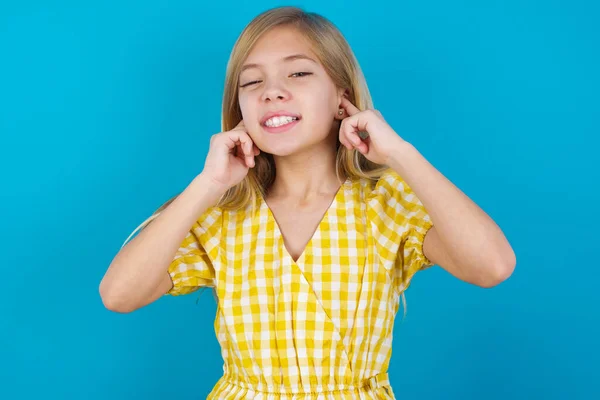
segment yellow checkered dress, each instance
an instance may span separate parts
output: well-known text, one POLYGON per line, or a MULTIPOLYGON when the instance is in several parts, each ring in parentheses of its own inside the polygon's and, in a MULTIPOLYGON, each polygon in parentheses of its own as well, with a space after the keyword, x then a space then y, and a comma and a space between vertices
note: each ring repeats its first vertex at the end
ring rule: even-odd
POLYGON ((393 325, 401 294, 417 271, 432 265, 422 252, 423 239, 432 222, 423 205, 399 175, 390 169, 377 182, 366 179, 348 180, 342 185, 300 258, 295 263, 286 250, 282 235, 270 210, 263 199, 254 214, 250 210, 233 212, 211 208, 194 224, 169 268, 174 287, 168 294, 177 295, 190 293, 203 286, 214 286, 219 299, 215 327, 222 350, 224 374, 209 395, 208 399, 394 399, 387 375, 387 370, 391 354, 393 325))

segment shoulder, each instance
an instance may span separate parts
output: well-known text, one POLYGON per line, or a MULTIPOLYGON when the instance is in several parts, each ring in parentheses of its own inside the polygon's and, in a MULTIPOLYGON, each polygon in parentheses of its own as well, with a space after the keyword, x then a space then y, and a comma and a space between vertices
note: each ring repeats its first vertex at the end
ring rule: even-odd
POLYGON ((220 233, 222 225, 223 217, 223 210, 219 207, 209 207, 206 211, 199 216, 193 225, 191 230, 197 238, 201 240, 205 237, 215 237, 220 233))
POLYGON ((210 207, 203 213, 199 217, 196 221, 197 225, 206 227, 214 225, 217 222, 222 219, 223 214, 223 210, 219 207, 213 206, 215 207, 210 207))
POLYGON ((367 200, 378 202, 385 202, 392 198, 399 199, 407 198, 409 199, 415 197, 413 191, 399 174, 391 168, 385 170, 378 179, 371 181, 369 187, 369 191, 367 195, 367 200))
POLYGON ((207 235, 213 239, 223 237, 227 234, 238 232, 241 225, 247 225, 255 222, 258 211, 250 205, 233 209, 217 206, 210 207, 202 214, 198 218, 193 228, 199 235, 207 235))
POLYGON ((418 225, 425 225, 430 223, 430 218, 424 206, 416 194, 400 175, 392 169, 388 169, 382 174, 378 180, 373 183, 371 192, 367 195, 368 201, 368 218, 382 229, 384 225, 393 229, 405 230, 418 225))

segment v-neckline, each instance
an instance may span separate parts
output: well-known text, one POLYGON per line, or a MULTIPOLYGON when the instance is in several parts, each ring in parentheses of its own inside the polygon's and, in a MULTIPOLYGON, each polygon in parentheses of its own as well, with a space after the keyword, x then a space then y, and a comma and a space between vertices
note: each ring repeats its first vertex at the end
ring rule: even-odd
POLYGON ((314 238, 321 229, 324 222, 328 217, 334 207, 339 202, 339 198, 345 190, 346 185, 350 182, 350 178, 347 178, 339 187, 329 205, 321 217, 317 225, 305 246, 296 260, 295 261, 286 246, 282 230, 264 196, 260 195, 262 206, 266 209, 268 221, 269 220, 273 221, 275 227, 276 239, 280 241, 279 245, 281 246, 284 256, 289 258, 293 264, 298 265, 303 264, 307 251, 313 244, 314 238))

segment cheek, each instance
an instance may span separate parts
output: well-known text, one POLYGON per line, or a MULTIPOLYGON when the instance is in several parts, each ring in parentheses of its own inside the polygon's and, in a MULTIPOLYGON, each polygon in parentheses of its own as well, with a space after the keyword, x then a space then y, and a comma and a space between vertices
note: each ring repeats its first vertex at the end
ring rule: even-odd
POLYGON ((326 123, 331 122, 333 115, 333 111, 335 107, 335 98, 332 99, 329 93, 320 93, 315 95, 310 102, 311 114, 318 123, 326 123))
POLYGON ((245 95, 237 97, 244 122, 247 128, 253 131, 259 128, 259 118, 255 104, 250 96, 245 95))
POLYGON ((250 113, 252 112, 249 106, 249 102, 247 96, 239 96, 238 98, 238 102, 244 119, 247 119, 250 113))
POLYGON ((261 127, 259 122, 261 115, 258 115, 258 111, 257 102, 251 95, 245 94, 238 96, 238 102, 242 113, 242 117, 248 133, 252 139, 257 145, 262 150, 260 137, 261 127))

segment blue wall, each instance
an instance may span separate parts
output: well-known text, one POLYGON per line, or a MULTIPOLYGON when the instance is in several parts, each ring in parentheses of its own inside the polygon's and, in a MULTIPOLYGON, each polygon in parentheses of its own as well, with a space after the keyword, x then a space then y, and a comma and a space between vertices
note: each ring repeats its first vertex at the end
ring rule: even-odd
MULTIPOLYGON (((129 315, 115 314, 103 308, 97 285, 128 234, 166 199, 182 190, 202 169, 210 135, 220 130, 220 101, 227 58, 236 36, 254 15, 281 2, 213 2, 152 0, 123 2, 107 1, 3 2, 0 8, 0 161, 2 189, 1 269, 0 398, 39 399, 204 399, 222 372, 222 361, 213 328, 215 304, 210 293, 163 299, 129 315)), ((312 1, 293 3, 331 18, 349 39, 366 74, 377 107, 395 129, 500 224, 516 251, 519 265, 510 280, 492 290, 473 287, 436 268, 420 273, 407 293, 408 314, 404 322, 397 321, 390 376, 397 396, 402 399, 600 399, 598 384, 599 335, 597 306, 599 169, 599 6, 593 1, 368 1, 312 1)))

